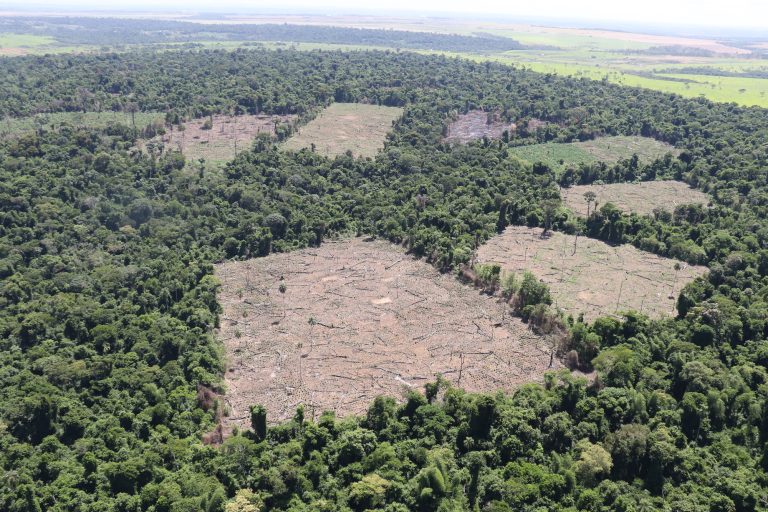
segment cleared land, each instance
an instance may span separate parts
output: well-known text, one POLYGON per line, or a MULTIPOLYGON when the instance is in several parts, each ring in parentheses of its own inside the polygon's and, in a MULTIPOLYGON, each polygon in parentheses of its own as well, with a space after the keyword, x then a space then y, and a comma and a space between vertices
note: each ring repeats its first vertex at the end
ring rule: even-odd
MULTIPOLYGON (((57 129, 65 124, 77 127, 87 127, 100 129, 112 124, 119 124, 131 127, 133 122, 130 112, 68 112, 46 113, 20 118, 7 118, 0 120, 0 135, 14 135, 32 131, 38 128, 51 129, 57 129)), ((139 130, 155 122, 163 123, 164 114, 157 112, 138 112, 134 114, 136 126, 139 130)))
POLYGON ((290 122, 295 116, 255 115, 229 116, 221 115, 215 115, 211 118, 207 117, 190 121, 182 124, 183 129, 176 128, 171 131, 167 131, 165 135, 156 137, 154 141, 163 143, 168 150, 177 150, 183 153, 189 164, 196 165, 200 158, 204 158, 206 162, 214 165, 224 163, 233 159, 237 152, 249 149, 253 141, 259 134, 264 133, 274 136, 276 124, 290 122), (210 129, 204 129, 205 123, 210 123, 210 129))
POLYGON ((332 157, 351 151, 354 156, 373 157, 383 146, 386 135, 403 112, 401 108, 364 104, 334 103, 318 114, 316 118, 303 127, 282 146, 286 149, 297 151, 304 148, 311 148, 314 143, 315 151, 325 156, 332 157))
POLYGON ((546 164, 553 170, 562 171, 569 165, 587 164, 599 162, 614 163, 622 159, 631 158, 634 154, 638 155, 640 162, 648 163, 669 153, 676 155, 680 152, 671 145, 647 137, 633 136, 614 136, 612 137, 601 137, 590 141, 567 143, 549 143, 515 147, 513 151, 518 157, 531 162, 541 162, 546 164))
POLYGON ((550 286, 553 300, 558 307, 575 316, 583 312, 587 320, 628 310, 636 310, 653 317, 673 314, 677 296, 684 285, 704 273, 706 269, 641 251, 629 245, 612 246, 596 240, 580 236, 575 244, 575 236, 553 232, 543 238, 541 228, 510 227, 478 249, 478 263, 498 263, 505 271, 519 273, 527 269, 550 286), (681 266, 679 272, 674 269, 676 262, 681 266))
MULTIPOLYGON (((708 195, 691 187, 685 183, 672 180, 664 180, 635 183, 618 183, 614 184, 574 186, 561 191, 561 195, 566 206, 579 216, 586 217, 588 208, 588 204, 584 197, 587 192, 595 193, 598 207, 609 202, 613 204, 623 211, 642 215, 651 214, 657 207, 672 213, 679 204, 707 204, 710 200, 708 195)), ((590 211, 594 210, 595 204, 591 203, 590 211)))
POLYGON ((267 408, 270 422, 289 419, 299 404, 305 404, 307 414, 319 415, 322 410, 334 410, 340 415, 363 413, 378 394, 399 397, 407 388, 421 389, 439 373, 452 383, 470 391, 509 390, 522 382, 539 381, 550 364, 550 346, 518 320, 507 315, 507 307, 495 298, 484 295, 404 253, 401 247, 381 241, 366 241, 359 239, 325 243, 320 247, 241 262, 228 262, 217 266, 216 274, 223 284, 219 299, 224 308, 219 335, 225 346, 228 363, 225 401, 231 410, 225 426, 248 425, 248 406, 263 403, 267 408))
POLYGON ((499 120, 497 115, 492 112, 486 112, 482 110, 473 110, 459 116, 455 121, 451 122, 448 126, 444 141, 451 143, 466 143, 486 137, 493 139, 500 139, 505 131, 514 132, 517 126, 513 123, 505 123, 499 120))

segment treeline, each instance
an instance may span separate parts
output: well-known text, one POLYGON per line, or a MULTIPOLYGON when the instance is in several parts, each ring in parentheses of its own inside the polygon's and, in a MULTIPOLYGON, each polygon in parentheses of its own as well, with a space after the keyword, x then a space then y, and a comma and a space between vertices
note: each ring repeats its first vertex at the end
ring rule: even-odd
MULTIPOLYGON (((131 127, 41 129, 0 142, 0 462, 5 477, 0 488, 0 510, 230 511, 263 510, 586 510, 765 511, 768 428, 768 252, 765 150, 768 122, 764 110, 727 105, 441 57, 389 52, 155 52, 14 59, 0 61, 0 104, 6 115, 76 105, 79 88, 110 108, 132 101, 139 109, 168 111, 167 120, 201 111, 310 112, 331 101, 369 101, 406 107, 380 155, 371 160, 345 155, 330 160, 308 150, 284 152, 265 136, 216 173, 173 152, 140 153, 131 127), (311 418, 300 409, 292 422, 267 427, 269 411, 253 408, 254 432, 237 433, 216 447, 202 442, 225 411, 213 392, 221 387, 222 353, 212 334, 220 313, 211 264, 226 258, 247 258, 321 243, 328 237, 361 234, 388 237, 445 270, 466 267, 476 246, 512 223, 583 233, 617 242, 645 243, 659 253, 681 244, 711 269, 707 276, 685 287, 678 300, 678 319, 653 321, 630 311, 623 319, 601 318, 590 325, 569 318, 571 361, 595 375, 588 380, 557 373, 508 395, 472 395, 437 382, 399 404, 378 398, 364 418, 311 418), (558 178, 548 167, 517 160, 509 146, 542 139, 567 142, 603 134, 652 136, 679 146, 683 154, 643 165, 633 158, 612 166, 574 168, 568 183, 676 176, 713 194, 713 208, 684 207, 650 217, 628 216, 605 204, 588 221, 571 218, 559 203, 558 178), (506 113, 507 119, 538 118, 549 124, 505 142, 486 140, 463 146, 442 143, 441 131, 450 114, 478 108, 506 113)), ((517 282, 497 282, 524 314, 547 302, 546 290, 528 275, 517 282)), ((482 283, 493 283, 495 270, 477 269, 482 283)))
POLYGON ((89 17, 4 17, 0 22, 0 30, 7 32, 50 36, 60 43, 68 45, 90 45, 109 46, 216 41, 267 41, 359 45, 393 48, 435 50, 458 52, 499 52, 529 48, 512 39, 489 34, 465 35, 383 29, 363 29, 343 27, 281 24, 208 24, 163 20, 103 18, 89 17))

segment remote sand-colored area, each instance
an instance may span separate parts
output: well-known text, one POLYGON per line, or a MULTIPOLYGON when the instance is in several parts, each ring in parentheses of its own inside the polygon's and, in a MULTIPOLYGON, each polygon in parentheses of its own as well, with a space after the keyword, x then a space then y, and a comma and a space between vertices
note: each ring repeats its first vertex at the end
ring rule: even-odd
POLYGON ((321 247, 218 265, 215 273, 223 285, 219 296, 223 309, 219 335, 226 348, 227 361, 225 402, 230 414, 224 419, 226 427, 249 425, 249 405, 265 404, 270 423, 290 419, 299 404, 304 404, 307 415, 318 415, 324 410, 335 410, 338 416, 364 413, 377 395, 400 397, 408 388, 423 391, 423 385, 441 374, 454 385, 473 391, 511 390, 519 384, 541 380, 544 372, 559 365, 547 340, 531 332, 526 324, 508 315, 508 305, 461 283, 451 274, 442 274, 429 265, 406 254, 402 248, 384 241, 365 241, 359 238, 345 241, 324 243, 321 247))
POLYGON ((510 227, 480 247, 477 255, 478 263, 497 263, 504 271, 519 273, 529 270, 542 281, 549 285, 554 304, 575 317, 582 312, 587 320, 593 320, 599 316, 616 314, 628 310, 635 310, 654 317, 674 314, 677 296, 684 285, 704 273, 707 269, 642 251, 630 245, 612 246, 598 240, 553 232, 542 238, 542 228, 510 227), (674 269, 677 262, 679 270, 674 269))

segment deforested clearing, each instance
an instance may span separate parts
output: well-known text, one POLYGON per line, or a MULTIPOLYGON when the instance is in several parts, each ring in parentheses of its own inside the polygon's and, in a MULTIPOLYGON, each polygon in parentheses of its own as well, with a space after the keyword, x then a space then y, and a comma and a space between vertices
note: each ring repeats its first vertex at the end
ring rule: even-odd
POLYGON ((38 129, 57 130, 63 126, 82 127, 96 129, 102 129, 112 125, 121 125, 131 127, 135 125, 138 130, 144 129, 147 125, 154 124, 163 125, 164 114, 160 112, 125 112, 103 111, 101 112, 64 112, 42 113, 31 116, 15 118, 6 117, 0 120, 0 136, 11 135, 18 135, 34 131, 38 129))
POLYGON ((582 313, 588 321, 601 316, 619 314, 624 311, 635 310, 653 317, 659 317, 674 314, 677 296, 684 285, 702 274, 708 269, 641 251, 629 245, 613 246, 597 240, 549 231, 544 237, 542 228, 510 227, 479 248, 477 255, 478 263, 497 263, 504 271, 519 273, 528 270, 550 287, 554 305, 575 317, 582 313))
POLYGON ((540 381, 545 370, 558 365, 548 341, 532 333, 520 320, 509 316, 507 305, 406 254, 401 247, 382 241, 366 241, 359 239, 324 243, 321 247, 218 265, 215 272, 222 284, 220 299, 223 309, 219 335, 226 348, 227 364, 225 401, 229 410, 227 426, 248 426, 249 405, 265 404, 271 422, 289 419, 301 403, 308 414, 318 415, 324 410, 335 410, 338 415, 363 414, 377 395, 400 397, 409 389, 421 390, 440 373, 454 385, 470 391, 509 390, 522 383, 540 381))
POLYGON ((633 183, 623 183, 575 186, 561 190, 561 196, 567 207, 577 215, 584 217, 595 208, 610 202, 623 211, 643 215, 651 214, 657 209, 662 209, 672 213, 679 204, 708 204, 711 198, 705 193, 697 190, 682 182, 670 180, 633 183), (589 205, 584 195, 590 192, 594 193, 594 199, 589 205))
POLYGON ((464 114, 458 116, 451 122, 447 126, 444 138, 444 142, 455 143, 466 143, 484 138, 495 139, 500 139, 503 135, 504 131, 514 132, 516 128, 515 123, 504 122, 500 119, 499 114, 494 112, 486 112, 482 110, 472 110, 464 114))
POLYGON ((330 157, 341 155, 349 151, 356 157, 373 157, 383 146, 387 134, 392 128, 393 124, 403 113, 403 108, 354 103, 333 103, 321 112, 316 117, 284 143, 283 148, 295 151, 314 148, 317 153, 330 157))
POLYGON ((589 164, 600 162, 613 163, 630 158, 636 154, 640 163, 649 163, 670 153, 675 157, 680 151, 669 144, 648 137, 634 136, 609 136, 581 142, 561 143, 546 143, 515 147, 511 150, 519 157, 533 163, 540 162, 546 164, 553 170, 562 171, 570 165, 589 164))
POLYGON ((166 150, 173 150, 182 152, 189 164, 197 166, 201 157, 210 164, 221 164, 233 159, 237 152, 248 150, 255 139, 261 134, 274 136, 276 126, 282 123, 289 123, 296 117, 288 115, 270 115, 261 114, 236 116, 222 115, 217 115, 191 120, 178 126, 172 126, 164 135, 156 137, 151 140, 164 144, 166 150))

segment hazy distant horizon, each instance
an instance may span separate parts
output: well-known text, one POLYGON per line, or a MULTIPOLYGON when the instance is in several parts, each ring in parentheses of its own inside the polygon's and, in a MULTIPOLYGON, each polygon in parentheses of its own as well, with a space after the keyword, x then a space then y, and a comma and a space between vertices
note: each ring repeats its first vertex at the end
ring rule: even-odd
MULTIPOLYGON (((653 21, 637 16, 630 17, 630 11, 622 7, 628 14, 621 20, 614 9, 601 16, 594 13, 609 4, 605 0, 580 1, 586 16, 575 16, 567 10, 546 7, 559 6, 565 0, 546 0, 534 6, 511 6, 497 2, 485 2, 474 12, 462 12, 463 5, 448 1, 438 2, 420 2, 415 9, 399 0, 390 1, 393 8, 361 7, 342 0, 332 1, 323 6, 301 5, 302 1, 286 0, 278 8, 240 0, 221 0, 211 7, 211 2, 204 0, 152 2, 148 0, 138 0, 129 4, 104 6, 103 2, 92 0, 80 0, 76 2, 49 0, 21 3, 14 2, 1 8, 0 13, 15 11, 25 14, 109 15, 166 14, 234 15, 238 14, 259 15, 366 16, 416 18, 435 17, 580 28, 602 29, 696 36, 742 37, 746 38, 763 37, 768 38, 768 1, 764 6, 753 0, 735 0, 729 4, 728 12, 743 10, 755 12, 742 14, 743 18, 737 18, 733 15, 712 17, 709 24, 703 17, 708 13, 699 13, 698 17, 667 15, 659 16, 653 21), (556 16, 535 12, 535 8, 562 13, 556 16), (445 7, 428 9, 421 8, 425 3, 445 7), (668 21, 681 18, 686 21, 668 21), (760 22, 763 26, 750 24, 760 22)), ((664 5, 660 0, 645 0, 645 16, 651 16, 654 10, 680 11, 679 4, 664 5)), ((692 8, 694 13, 708 8, 700 5, 692 8)))

